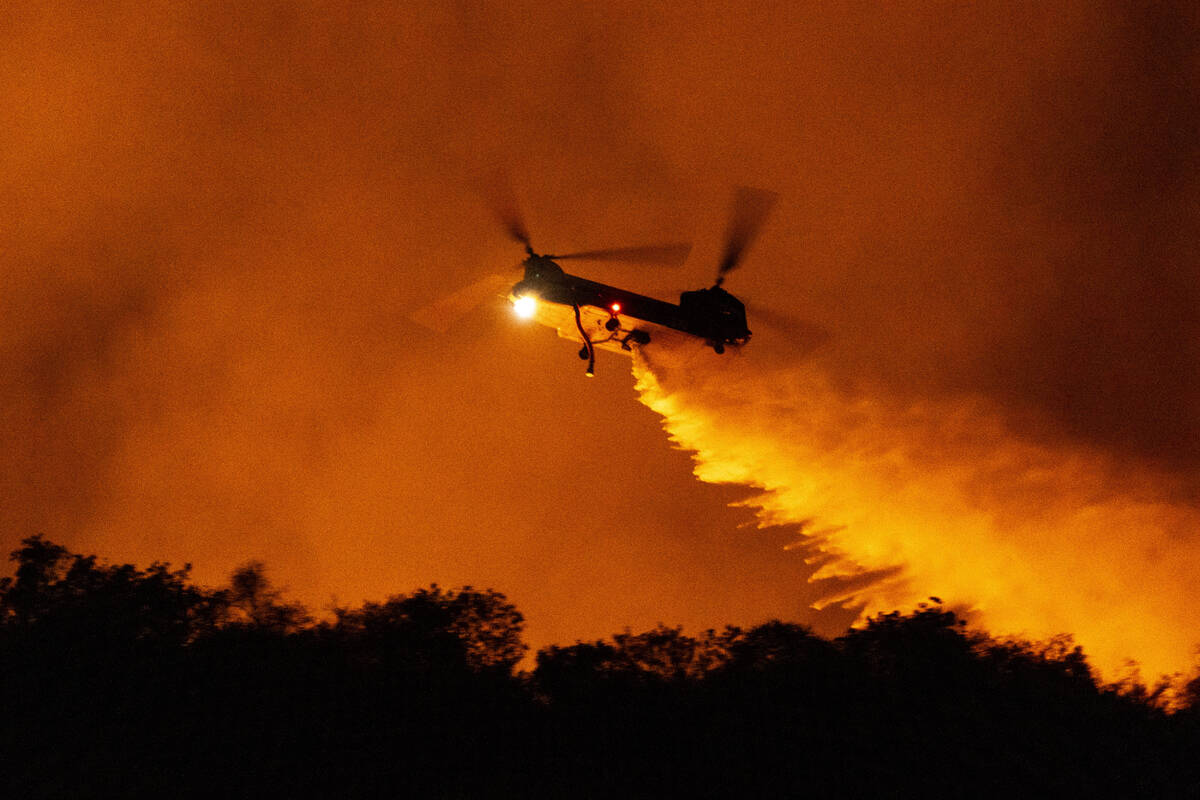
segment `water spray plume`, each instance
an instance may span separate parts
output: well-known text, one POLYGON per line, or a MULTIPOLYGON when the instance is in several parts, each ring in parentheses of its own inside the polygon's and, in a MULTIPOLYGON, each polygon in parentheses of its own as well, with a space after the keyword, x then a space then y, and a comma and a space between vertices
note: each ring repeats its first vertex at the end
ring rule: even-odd
POLYGON ((1200 598, 1191 590, 1200 568, 1200 509, 1168 499, 1159 476, 1082 448, 1053 447, 1021 440, 1006 427, 1000 414, 982 401, 968 399, 905 406, 862 392, 856 395, 834 387, 816 362, 771 369, 748 356, 707 365, 702 352, 657 350, 634 364, 641 401, 664 417, 664 427, 678 445, 694 453, 696 475, 706 482, 742 484, 763 490, 746 504, 757 508, 761 525, 799 524, 820 565, 812 580, 832 579, 824 604, 863 605, 863 615, 909 607, 933 594, 967 608, 974 621, 995 634, 1041 638, 1071 633, 1107 679, 1116 679, 1135 660, 1145 678, 1191 670, 1200 635, 1200 598))

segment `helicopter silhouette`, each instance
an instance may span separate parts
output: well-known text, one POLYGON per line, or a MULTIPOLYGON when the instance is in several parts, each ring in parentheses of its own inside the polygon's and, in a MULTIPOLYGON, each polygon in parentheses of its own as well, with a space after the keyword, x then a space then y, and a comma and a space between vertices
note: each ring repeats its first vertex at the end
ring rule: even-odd
MULTIPOLYGON (((587 362, 587 376, 594 375, 597 348, 627 352, 656 340, 682 337, 701 341, 718 354, 747 343, 751 336, 744 303, 722 287, 728 274, 738 267, 778 197, 774 192, 748 187, 737 187, 716 280, 711 287, 683 292, 676 304, 567 273, 557 262, 565 260, 624 261, 672 266, 682 265, 690 251, 690 244, 680 243, 584 251, 556 255, 536 253, 526 226, 514 202, 499 202, 494 210, 509 237, 524 247, 523 276, 506 294, 517 315, 556 329, 560 336, 580 342, 579 357, 587 362)), ((491 276, 415 313, 412 318, 436 330, 445 330, 445 320, 457 318, 479 302, 478 297, 495 292, 503 276, 491 276)))

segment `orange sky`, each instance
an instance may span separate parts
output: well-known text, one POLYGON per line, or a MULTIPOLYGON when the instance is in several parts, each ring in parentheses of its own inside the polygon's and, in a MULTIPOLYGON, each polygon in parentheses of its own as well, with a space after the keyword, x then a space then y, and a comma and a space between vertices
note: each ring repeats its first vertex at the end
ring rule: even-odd
MULTIPOLYGON (((479 173, 500 163, 512 173, 536 244, 550 251, 689 238, 697 245, 682 271, 578 265, 590 277, 666 298, 712 280, 732 185, 760 185, 781 194, 773 217, 728 289, 824 328, 831 338, 816 355, 755 323, 754 362, 764 370, 813 370, 839 394, 894 409, 988 407, 1006 453, 1036 453, 1050 464, 1085 457, 1125 466, 1104 497, 1148 497, 1190 520, 1200 459, 1200 288, 1197 253, 1197 21, 1189 3, 1136 11, 1092 2, 1037 6, 892 3, 886 13, 865 5, 706 3, 684 9, 643 3, 461 3, 258 4, 236 11, 170 1, 48 8, 17 2, 0 27, 0 352, 0 523, 6 551, 34 531, 113 560, 191 560, 200 579, 217 583, 238 563, 257 557, 309 604, 352 603, 433 581, 498 587, 526 613, 533 644, 606 634, 625 625, 751 623, 773 615, 816 621, 802 553, 780 549, 796 535, 744 527, 753 511, 726 507, 749 489, 696 482, 689 454, 672 448, 658 415, 638 401, 628 361, 602 354, 597 379, 586 380, 570 345, 489 305, 442 337, 411 324, 409 311, 521 258, 470 187, 479 173)), ((1145 546, 1144 576, 1187 574, 1196 531, 1185 521, 1145 546)), ((1044 505, 1043 498, 994 501, 1007 484, 970 495, 991 516, 1044 505)), ((958 463, 953 442, 938 441, 948 455, 921 475, 958 463)), ((713 403, 709 390, 675 387, 695 404, 713 403)), ((704 386, 721 388, 721 367, 705 365, 704 386)), ((952 529, 968 512, 943 512, 952 529)))

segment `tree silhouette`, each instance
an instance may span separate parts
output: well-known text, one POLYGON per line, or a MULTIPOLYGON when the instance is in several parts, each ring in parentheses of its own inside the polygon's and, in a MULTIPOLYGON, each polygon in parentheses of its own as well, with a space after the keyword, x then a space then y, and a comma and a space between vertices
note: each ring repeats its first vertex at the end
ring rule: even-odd
POLYGON ((251 561, 237 568, 231 576, 229 589, 223 591, 221 595, 225 609, 224 624, 277 634, 294 633, 313 621, 303 605, 282 601, 282 592, 273 586, 267 576, 265 566, 260 561, 251 561))
POLYGON ((419 796, 741 797, 746 796, 1200 796, 1200 677, 1186 684, 1174 714, 1132 678, 1100 686, 1082 650, 1066 636, 1040 642, 1000 639, 972 630, 937 601, 908 613, 883 614, 831 641, 783 620, 690 635, 668 625, 539 651, 532 674, 514 674, 525 653, 522 615, 499 591, 431 586, 315 620, 271 585, 260 562, 239 566, 227 586, 211 590, 191 584, 187 567, 111 565, 32 536, 12 555, 16 572, 0 584, 0 790, 11 797, 244 795, 419 796))
POLYGON ((715 664, 724 659, 724 644, 711 630, 698 639, 683 634, 682 628, 660 626, 638 635, 628 631, 614 635, 611 642, 577 642, 569 647, 551 646, 537 653, 536 679, 543 690, 556 697, 563 698, 584 689, 606 686, 610 689, 617 687, 679 685, 702 678, 715 664))
POLYGON ((49 595, 51 587, 61 579, 72 557, 64 547, 48 542, 40 534, 23 540, 22 547, 12 553, 9 559, 18 563, 15 578, 0 578, 0 608, 4 622, 27 625, 37 620, 45 610, 56 605, 49 595))
POLYGON ((222 598, 188 583, 190 566, 172 571, 168 564, 156 563, 143 571, 131 565, 99 565, 95 556, 76 555, 37 536, 25 540, 11 558, 18 563, 15 578, 0 579, 0 620, 8 634, 19 633, 44 639, 60 639, 62 644, 78 648, 93 645, 113 646, 131 642, 184 643, 215 627, 222 612, 222 598))
POLYGON ((478 591, 469 586, 456 590, 446 590, 434 584, 408 595, 396 595, 381 603, 368 602, 358 609, 337 609, 333 633, 343 641, 354 641, 391 665, 423 670, 461 667, 475 671, 509 674, 528 649, 522 641, 523 617, 504 595, 492 590, 478 591))

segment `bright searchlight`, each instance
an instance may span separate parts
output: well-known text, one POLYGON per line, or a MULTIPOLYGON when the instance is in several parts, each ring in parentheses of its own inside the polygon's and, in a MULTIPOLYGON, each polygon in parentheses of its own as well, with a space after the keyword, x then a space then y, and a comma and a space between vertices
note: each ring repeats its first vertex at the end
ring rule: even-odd
POLYGON ((521 318, 526 319, 533 317, 537 310, 537 298, 531 294, 525 294, 515 299, 513 303, 514 312, 521 318))

